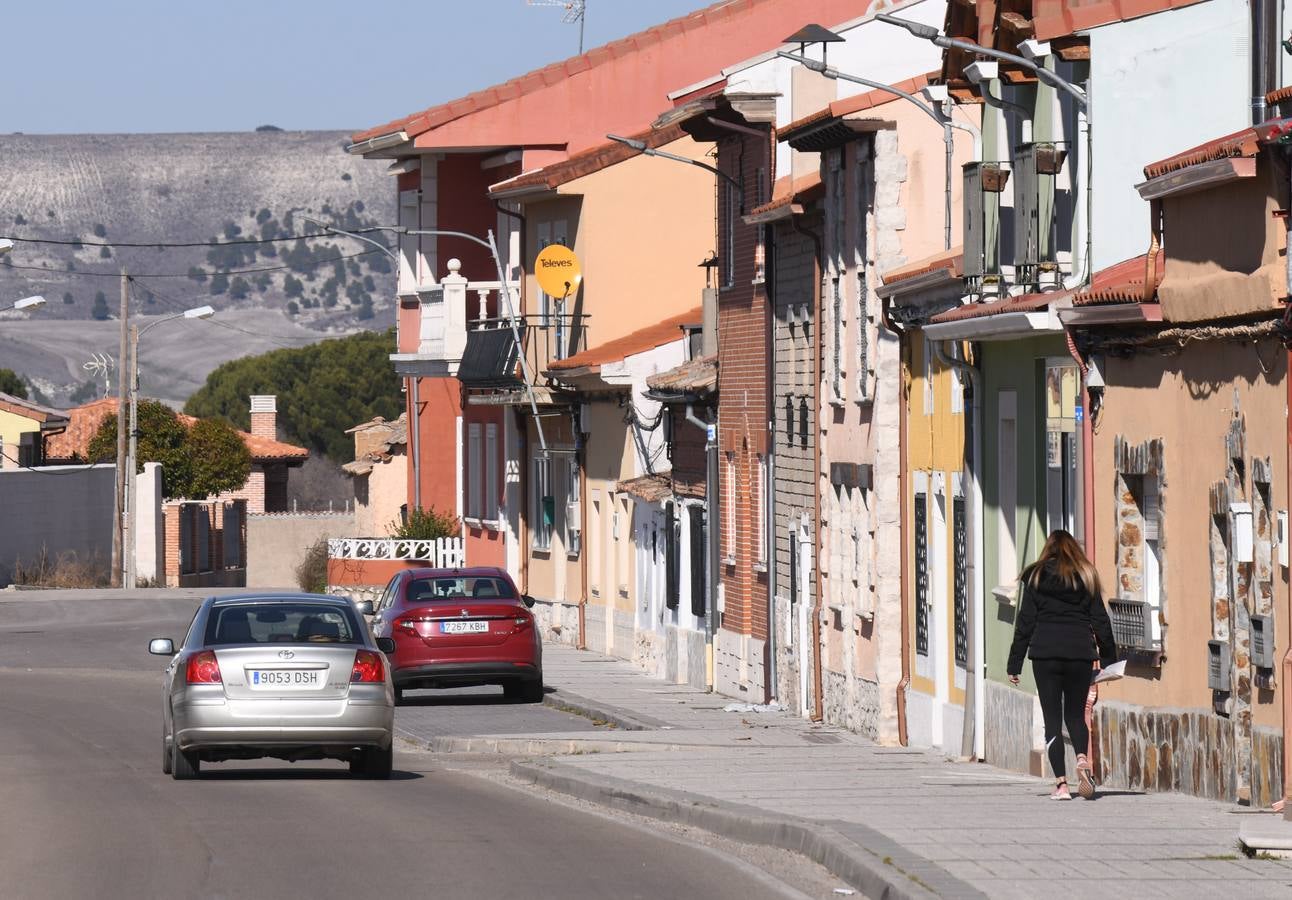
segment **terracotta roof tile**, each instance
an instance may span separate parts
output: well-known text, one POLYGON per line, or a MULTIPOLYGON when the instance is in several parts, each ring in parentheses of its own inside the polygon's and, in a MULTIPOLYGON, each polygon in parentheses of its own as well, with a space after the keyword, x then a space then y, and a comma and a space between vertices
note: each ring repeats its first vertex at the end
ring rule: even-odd
MULTIPOLYGON (((897 95, 887 91, 876 89, 830 102, 828 106, 807 115, 778 130, 778 140, 785 141, 792 139, 801 131, 824 121, 858 113, 903 99, 897 95)), ((935 72, 917 76, 897 82, 893 86, 912 94, 916 93, 929 83, 930 79, 939 74, 935 72)))
MULTIPOLYGON (((542 168, 529 171, 493 185, 489 189, 490 195, 501 194, 531 188, 552 190, 559 186, 602 170, 636 156, 640 153, 620 142, 610 141, 578 153, 566 159, 542 168)), ((643 141, 649 148, 657 148, 681 139, 687 136, 678 124, 661 129, 650 129, 628 136, 632 139, 643 141)))
POLYGON ((1266 94, 1265 98, 1267 105, 1276 105, 1292 99, 1292 86, 1286 86, 1274 90, 1266 94))
POLYGON ((1064 295, 1061 291, 1048 293, 1028 294, 1005 298, 984 303, 972 303, 957 307, 932 317, 929 321, 934 324, 1010 313, 1029 312, 1045 309, 1051 302, 1064 295))
POLYGON ((649 474, 619 481, 616 485, 616 491, 627 493, 643 501, 650 503, 659 502, 666 499, 673 494, 670 476, 662 474, 649 474))
POLYGON ((647 351, 683 338, 682 325, 696 324, 701 321, 702 309, 697 307, 690 310, 601 345, 552 363, 547 367, 551 371, 563 371, 596 366, 621 361, 629 356, 647 351))
MULTIPOLYGON (((65 411, 70 423, 64 433, 47 438, 46 453, 50 459, 65 460, 76 458, 86 458, 90 441, 104 420, 116 412, 118 400, 111 398, 102 398, 65 411)), ((307 449, 243 431, 238 431, 239 435, 250 452, 253 460, 304 460, 310 455, 307 449)), ((187 427, 191 427, 198 419, 179 412, 176 417, 187 427)))
POLYGON ((1210 141, 1162 160, 1147 165, 1144 169, 1145 176, 1151 179, 1198 164, 1226 158, 1249 158, 1255 156, 1261 144, 1275 140, 1292 133, 1292 119, 1275 119, 1210 141))
POLYGON ((1150 302, 1156 300, 1156 291, 1163 279, 1166 266, 1165 252, 1158 250, 1153 266, 1153 284, 1149 296, 1145 297, 1145 286, 1149 273, 1148 253, 1118 263, 1096 273, 1088 290, 1073 295, 1073 306, 1087 306, 1150 302))
POLYGON ((789 206, 793 202, 806 200, 814 197, 816 193, 824 189, 819 169, 796 179, 787 175, 777 179, 773 186, 772 200, 753 209, 747 214, 752 217, 763 216, 778 209, 789 206))
POLYGON ((705 394, 713 391, 717 384, 717 354, 693 359, 673 368, 647 378, 646 383, 649 390, 661 393, 690 394, 705 394))
POLYGON ((881 274, 881 280, 886 286, 921 276, 940 269, 946 269, 951 277, 958 278, 963 276, 963 246, 952 248, 890 270, 881 274))
POLYGON ((66 421, 66 415, 63 411, 44 406, 0 391, 0 409, 32 420, 40 423, 55 426, 66 421))
MULTIPOLYGON (((733 17, 747 15, 762 8, 776 4, 780 0, 720 0, 708 7, 665 22, 638 33, 590 50, 578 57, 573 57, 521 75, 511 80, 353 134, 354 143, 394 132, 405 131, 413 137, 474 112, 498 105, 502 100, 502 94, 514 89, 516 93, 510 96, 522 96, 567 77, 567 65, 573 61, 586 62, 589 69, 629 54, 634 53, 692 29, 714 24, 733 17)), ((724 63, 715 60, 715 69, 724 63)))

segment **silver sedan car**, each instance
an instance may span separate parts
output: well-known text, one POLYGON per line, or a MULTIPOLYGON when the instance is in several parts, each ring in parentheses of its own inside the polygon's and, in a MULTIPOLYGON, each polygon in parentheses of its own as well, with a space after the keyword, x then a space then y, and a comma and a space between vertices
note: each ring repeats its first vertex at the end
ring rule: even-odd
POLYGON ((169 638, 151 640, 149 653, 173 657, 165 671, 163 689, 162 770, 176 779, 196 778, 203 762, 270 757, 290 760, 334 758, 349 761, 352 774, 389 779, 392 768, 394 692, 386 652, 394 651, 389 639, 374 640, 361 614, 365 612, 345 598, 306 594, 260 595, 209 598, 201 604, 178 651, 169 638))

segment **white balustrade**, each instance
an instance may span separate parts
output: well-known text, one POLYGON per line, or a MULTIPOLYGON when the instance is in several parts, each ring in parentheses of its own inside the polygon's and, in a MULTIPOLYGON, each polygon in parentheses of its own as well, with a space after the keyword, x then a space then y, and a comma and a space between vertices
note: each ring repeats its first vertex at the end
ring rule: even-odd
MULTIPOLYGON (((507 315, 507 304, 501 301, 502 282, 496 281, 470 281, 460 274, 461 262, 455 258, 447 262, 448 271, 434 291, 427 291, 422 294, 419 353, 447 363, 450 374, 454 374, 465 349, 469 322, 491 319, 489 314, 491 298, 496 298, 494 321, 502 319, 507 315), (468 295, 475 292, 475 304, 471 304, 468 295)), ((511 295, 513 310, 518 303, 520 282, 508 282, 505 287, 511 295)))
POLYGON ((354 538, 328 539, 328 555, 330 559, 359 560, 377 560, 423 562, 430 566, 441 568, 461 567, 465 564, 464 544, 461 536, 431 540, 354 538))

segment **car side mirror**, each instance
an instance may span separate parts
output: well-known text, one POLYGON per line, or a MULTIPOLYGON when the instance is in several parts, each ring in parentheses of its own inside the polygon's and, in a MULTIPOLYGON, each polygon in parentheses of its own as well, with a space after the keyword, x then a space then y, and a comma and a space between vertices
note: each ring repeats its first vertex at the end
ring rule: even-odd
POLYGON ((373 614, 373 603, 369 600, 362 600, 355 604, 358 611, 361 615, 370 616, 373 614))
POLYGON ((531 595, 524 594, 521 598, 525 606, 532 609, 535 604, 535 600, 531 595))
POLYGON ((396 646, 394 639, 387 637, 377 637, 376 644, 379 650, 386 654, 391 654, 395 652, 396 646))
POLYGON ((150 641, 148 649, 150 654, 164 656, 171 656, 175 653, 173 641, 167 638, 158 638, 150 641))

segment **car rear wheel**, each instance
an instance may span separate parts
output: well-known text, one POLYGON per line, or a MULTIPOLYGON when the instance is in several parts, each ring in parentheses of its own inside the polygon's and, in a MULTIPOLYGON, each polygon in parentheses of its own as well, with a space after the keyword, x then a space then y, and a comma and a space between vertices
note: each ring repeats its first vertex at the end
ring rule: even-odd
POLYGON ((396 687, 394 690, 394 698, 396 705, 401 704, 404 700, 404 689, 400 687, 396 687))
POLYGON ((162 749, 162 770, 163 774, 168 775, 172 774, 172 766, 171 747, 164 732, 161 743, 162 749))
POLYGON ((355 759, 350 761, 350 772, 361 777, 383 780, 390 778, 393 767, 393 745, 386 748, 364 748, 355 759))
POLYGON ((197 778, 200 772, 201 764, 200 759, 196 753, 181 751, 176 743, 172 740, 171 749, 171 775, 176 780, 187 780, 197 778))
POLYGON ((504 696, 509 699, 527 703, 541 703, 544 696, 543 684, 541 677, 533 680, 517 681, 504 684, 504 696))

